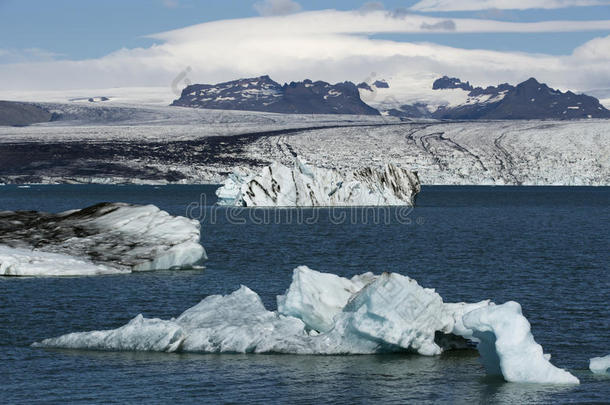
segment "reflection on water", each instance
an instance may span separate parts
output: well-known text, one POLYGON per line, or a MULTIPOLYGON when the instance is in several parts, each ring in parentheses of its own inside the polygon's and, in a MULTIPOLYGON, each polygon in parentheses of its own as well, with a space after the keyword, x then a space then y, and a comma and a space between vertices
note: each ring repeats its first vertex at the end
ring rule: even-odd
MULTIPOLYGON (((140 398, 154 398, 159 401, 171 401, 176 392, 192 397, 238 402, 253 395, 262 402, 293 398, 299 403, 379 401, 408 403, 434 401, 458 403, 493 403, 506 404, 551 402, 554 396, 575 389, 565 386, 505 383, 501 379, 485 377, 483 370, 478 364, 476 351, 470 350, 451 352, 438 357, 428 357, 406 354, 342 356, 259 355, 251 354, 188 354, 100 352, 65 350, 22 349, 23 359, 44 364, 53 357, 54 365, 41 370, 39 380, 28 385, 69 401, 108 399, 108 390, 112 390, 111 398, 129 394, 131 401, 140 398), (94 376, 89 386, 84 387, 79 384, 82 374, 94 376), (55 373, 55 367, 62 370, 61 376, 55 373), (149 380, 144 387, 141 383, 143 379, 149 380), (69 392, 61 388, 70 387, 69 392)), ((20 387, 16 380, 8 390, 9 396, 20 387)))

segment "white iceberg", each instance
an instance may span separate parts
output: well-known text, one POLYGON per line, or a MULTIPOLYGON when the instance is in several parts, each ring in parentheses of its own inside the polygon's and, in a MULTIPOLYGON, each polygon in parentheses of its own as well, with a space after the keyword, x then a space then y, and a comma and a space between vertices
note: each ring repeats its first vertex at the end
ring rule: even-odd
POLYGON ((128 271, 99 264, 95 264, 89 261, 66 255, 54 253, 50 253, 26 249, 14 248, 0 245, 0 275, 9 276, 31 276, 35 275, 56 276, 72 276, 109 274, 124 273, 128 271))
POLYGON ((171 215, 152 205, 143 206, 120 203, 103 203, 91 207, 57 214, 52 214, 30 211, 0 212, 0 276, 66 276, 104 274, 189 267, 206 257, 204 248, 200 244, 200 225, 198 221, 171 215))
POLYGON ((353 295, 376 277, 371 273, 355 276, 350 280, 333 274, 314 271, 305 266, 299 266, 293 272, 292 282, 285 294, 277 297, 278 312, 283 315, 299 318, 306 324, 308 328, 320 332, 328 332, 334 327, 334 317, 341 312, 353 295))
POLYGON ((309 166, 297 157, 292 168, 277 162, 265 167, 257 173, 242 169, 235 170, 216 192, 219 205, 258 207, 314 207, 339 206, 414 206, 415 197, 420 190, 420 183, 416 172, 412 172, 392 164, 387 164, 379 169, 367 167, 350 172, 341 172, 337 170, 309 166))
POLYGON ((430 356, 458 346, 440 344, 444 338, 468 338, 480 343, 478 347, 488 372, 502 374, 507 381, 520 381, 554 383, 578 383, 577 379, 565 371, 553 367, 542 354, 542 348, 533 341, 527 320, 521 315, 519 304, 511 303, 495 306, 488 301, 471 304, 463 303, 445 303, 433 289, 423 288, 414 280, 396 273, 384 273, 378 277, 368 273, 348 279, 314 271, 302 265, 294 270, 292 283, 284 295, 278 296, 278 311, 270 311, 265 308, 259 296, 245 286, 226 296, 214 295, 208 297, 173 320, 146 319, 139 315, 126 325, 114 330, 75 333, 44 340, 34 346, 106 350, 135 350, 172 352, 235 353, 350 354, 364 354, 408 351, 430 356))
POLYGON ((545 355, 541 346, 534 340, 528 320, 522 314, 521 307, 517 302, 510 301, 501 305, 491 305, 470 311, 463 316, 463 323, 465 327, 473 331, 473 336, 479 340, 478 347, 482 362, 488 374, 502 376, 508 382, 579 384, 579 380, 570 373, 551 364, 549 355, 545 355))
POLYGON ((607 355, 603 357, 595 357, 590 359, 589 364, 589 368, 593 373, 600 374, 606 374, 610 373, 610 355, 607 355))

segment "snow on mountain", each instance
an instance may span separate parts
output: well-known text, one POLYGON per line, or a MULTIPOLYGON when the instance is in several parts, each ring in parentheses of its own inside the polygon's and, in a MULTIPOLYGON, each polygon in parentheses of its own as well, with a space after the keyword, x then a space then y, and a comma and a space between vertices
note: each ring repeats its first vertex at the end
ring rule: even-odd
POLYGON ((384 80, 389 87, 378 87, 371 83, 362 82, 359 86, 361 98, 368 104, 377 109, 383 114, 397 117, 402 116, 413 118, 428 117, 441 106, 455 106, 464 104, 468 98, 468 93, 461 89, 446 89, 442 91, 433 90, 433 83, 438 76, 430 73, 423 73, 406 78, 399 76, 389 76, 384 80))
POLYGON ((28 90, 0 90, 0 100, 23 101, 37 103, 61 103, 80 104, 87 105, 100 102, 100 104, 118 106, 166 106, 170 104, 175 97, 174 90, 170 85, 159 87, 122 87, 110 88, 78 89, 36 91, 28 90), (102 97, 107 99, 102 102, 102 97), (93 98, 93 103, 88 100, 93 98))
POLYGON ((501 374, 507 381, 537 383, 578 384, 577 378, 551 364, 531 335, 529 323, 523 316, 517 303, 498 305, 485 301, 473 304, 459 303, 445 303, 434 289, 424 288, 411 278, 395 273, 384 273, 378 276, 367 273, 349 280, 330 274, 323 274, 302 266, 294 270, 292 283, 284 295, 278 297, 278 311, 268 311, 257 294, 244 286, 227 296, 211 295, 172 320, 148 319, 139 314, 124 326, 111 330, 73 333, 41 341, 32 346, 78 349, 169 352, 335 354, 354 354, 400 352, 415 352, 429 357, 453 348, 439 345, 447 337, 471 339, 476 344, 489 374, 501 374))
POLYGON ((310 207, 317 206, 351 206, 414 205, 415 197, 420 190, 420 184, 416 173, 398 167, 392 164, 387 164, 380 169, 366 167, 350 172, 343 173, 332 169, 326 169, 310 166, 297 157, 291 167, 275 162, 256 173, 250 173, 239 170, 231 174, 224 184, 216 192, 220 205, 255 206, 263 207, 280 206, 310 207))
MULTIPOLYGON (((377 107, 385 110, 391 115, 399 117, 446 119, 459 120, 497 119, 557 119, 610 118, 610 112, 596 98, 582 94, 575 94, 570 91, 562 92, 551 88, 533 78, 527 80, 515 86, 506 83, 485 88, 472 86, 469 82, 463 82, 459 79, 445 76, 434 81, 432 85, 432 90, 439 93, 437 99, 415 96, 408 102, 394 100, 393 104, 384 106, 382 101, 377 107)), ((360 91, 367 92, 367 88, 360 91)), ((405 94, 411 93, 407 89, 405 94)))
POLYGON ((349 114, 378 115, 378 111, 361 101, 357 87, 351 82, 338 83, 333 85, 325 82, 306 80, 282 85, 272 80, 268 75, 255 78, 243 79, 213 85, 207 84, 195 84, 187 86, 182 92, 181 97, 173 102, 173 106, 230 110, 239 110, 302 114, 349 114))
POLYGON ((0 212, 0 275, 12 276, 65 275, 85 275, 189 267, 206 256, 200 242, 200 223, 183 217, 175 217, 151 205, 141 206, 119 203, 102 203, 88 208, 56 214, 28 211, 0 212))

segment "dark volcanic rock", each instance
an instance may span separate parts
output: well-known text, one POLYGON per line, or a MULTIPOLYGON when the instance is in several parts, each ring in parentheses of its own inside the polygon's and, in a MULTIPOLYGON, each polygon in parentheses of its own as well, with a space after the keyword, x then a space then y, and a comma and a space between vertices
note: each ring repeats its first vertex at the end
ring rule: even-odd
POLYGON ((417 103, 410 105, 403 105, 398 109, 392 109, 387 112, 391 116, 399 117, 420 118, 428 118, 432 115, 428 110, 427 105, 423 103, 417 103))
POLYGON ((35 105, 21 102, 0 101, 0 126, 25 126, 36 123, 44 122, 48 122, 52 120, 52 114, 42 108, 35 105))
POLYGON ((446 89, 453 89, 460 88, 469 91, 473 90, 473 88, 469 82, 463 82, 457 78, 451 78, 447 76, 442 76, 444 77, 438 79, 434 81, 433 86, 433 90, 446 89))
POLYGON ((451 108, 440 108, 431 115, 435 118, 448 119, 567 119, 594 118, 610 118, 610 111, 603 107, 596 98, 582 94, 578 95, 569 91, 565 93, 551 88, 532 77, 516 86, 502 84, 496 87, 491 86, 484 89, 479 87, 472 89, 468 96, 475 99, 467 104, 451 108))
POLYGON ((305 80, 301 82, 292 82, 283 86, 273 80, 268 76, 262 76, 257 78, 244 79, 212 85, 206 84, 197 84, 186 87, 183 91, 180 98, 171 104, 175 106, 215 109, 260 111, 267 112, 305 114, 350 114, 379 115, 378 111, 364 103, 360 98, 358 87, 349 81, 332 85, 322 81, 305 80))
POLYGON ((362 82, 357 85, 357 88, 366 90, 370 91, 374 91, 373 90, 369 84, 365 82, 362 82))
POLYGON ((461 89, 468 92, 468 102, 464 104, 450 107, 441 106, 435 111, 430 113, 420 105, 405 105, 387 112, 391 115, 399 117, 448 119, 459 120, 498 119, 559 119, 610 118, 610 112, 596 98, 582 94, 576 94, 569 91, 564 93, 558 90, 553 89, 533 78, 527 80, 515 86, 505 83, 497 86, 481 87, 474 87, 468 82, 463 82, 459 79, 445 76, 433 82, 433 90, 456 89, 461 89))
MULTIPOLYGON (((188 267, 201 258, 206 258, 204 249, 199 244, 200 234, 198 221, 191 220, 184 217, 174 217, 152 205, 137 205, 122 203, 100 203, 86 208, 54 214, 35 211, 0 211, 0 248, 5 246, 16 249, 27 249, 35 255, 39 252, 53 253, 65 255, 121 270, 140 270, 167 269, 175 267, 188 267)), ((16 275, 10 272, 1 275, 16 275)))
POLYGON ((388 88, 390 87, 388 83, 384 80, 378 80, 374 82, 373 85, 378 88, 388 88))

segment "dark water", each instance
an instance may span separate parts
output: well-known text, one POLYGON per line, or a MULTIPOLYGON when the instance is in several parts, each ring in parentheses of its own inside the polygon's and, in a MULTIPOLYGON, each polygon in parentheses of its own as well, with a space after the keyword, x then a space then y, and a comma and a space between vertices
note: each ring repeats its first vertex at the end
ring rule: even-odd
POLYGON ((0 210, 27 209, 61 211, 103 201, 120 201, 155 204, 173 214, 203 216, 203 243, 210 257, 203 271, 160 272, 83 278, 0 278, 0 403, 64 402, 169 403, 209 402, 310 403, 438 402, 445 403, 549 403, 610 401, 610 378, 592 375, 588 370, 588 358, 610 353, 609 268, 610 188, 480 187, 424 187, 415 210, 307 210, 298 218, 293 210, 240 212, 187 205, 200 201, 200 193, 204 193, 204 204, 214 203, 212 186, 33 186, 28 189, 0 186, 0 210), (210 294, 229 293, 243 284, 258 292, 269 309, 275 308, 275 295, 282 293, 290 283, 292 269, 301 263, 322 271, 348 276, 367 271, 395 271, 416 278, 423 286, 436 288, 446 301, 477 301, 488 297, 500 303, 513 299, 521 303, 537 341, 553 356, 553 364, 568 369, 581 380, 581 385, 569 387, 506 383, 486 377, 474 351, 454 352, 431 358, 414 355, 343 356, 241 355, 198 355, 61 351, 30 348, 31 342, 73 331, 119 327, 139 313, 149 317, 171 318, 210 294))

